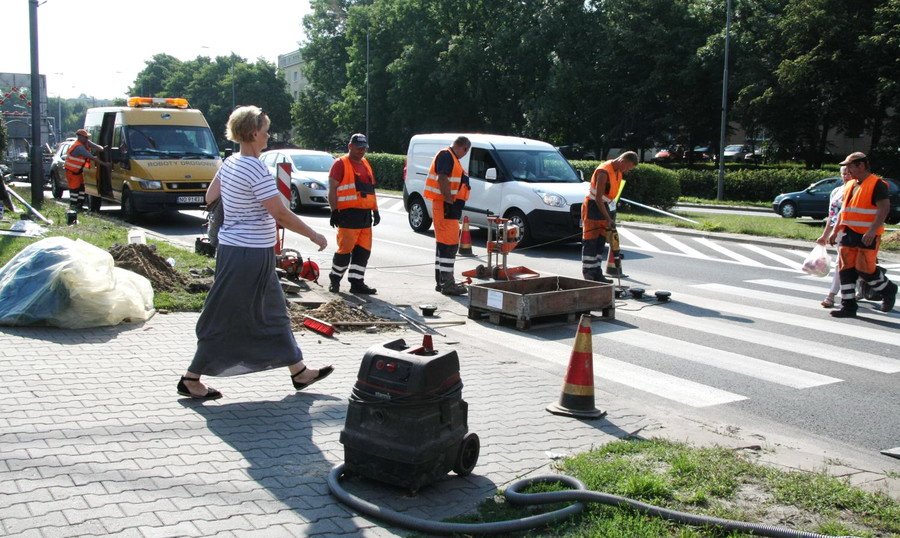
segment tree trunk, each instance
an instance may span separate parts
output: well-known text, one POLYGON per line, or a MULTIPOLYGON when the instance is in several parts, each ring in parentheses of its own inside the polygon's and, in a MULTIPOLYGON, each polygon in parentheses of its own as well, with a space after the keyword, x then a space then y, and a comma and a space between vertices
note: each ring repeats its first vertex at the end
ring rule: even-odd
POLYGON ((882 136, 884 119, 885 117, 885 108, 883 104, 883 95, 879 94, 873 115, 871 130, 871 141, 869 149, 869 153, 873 153, 880 143, 880 140, 882 136))

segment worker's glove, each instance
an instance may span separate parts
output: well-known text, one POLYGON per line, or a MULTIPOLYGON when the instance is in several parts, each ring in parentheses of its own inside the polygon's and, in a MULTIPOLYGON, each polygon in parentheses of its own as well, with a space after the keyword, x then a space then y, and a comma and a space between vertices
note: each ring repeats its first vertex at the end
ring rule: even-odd
POLYGON ((381 221, 380 216, 380 214, 378 210, 374 210, 373 213, 373 226, 377 226, 380 222, 381 221))
POLYGON ((331 227, 339 227, 340 225, 340 210, 333 210, 331 213, 330 219, 329 224, 330 222, 331 227))

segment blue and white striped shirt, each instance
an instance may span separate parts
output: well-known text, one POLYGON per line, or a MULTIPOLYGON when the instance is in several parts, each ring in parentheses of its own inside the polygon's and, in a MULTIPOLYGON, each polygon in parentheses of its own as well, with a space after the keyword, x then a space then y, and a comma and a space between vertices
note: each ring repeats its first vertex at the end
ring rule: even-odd
POLYGON ((276 242, 276 222, 261 203, 265 200, 281 195, 277 188, 275 180, 265 165, 256 157, 234 155, 224 161, 217 174, 221 184, 221 197, 223 202, 224 220, 218 235, 219 243, 224 245, 254 248, 272 248, 276 242))

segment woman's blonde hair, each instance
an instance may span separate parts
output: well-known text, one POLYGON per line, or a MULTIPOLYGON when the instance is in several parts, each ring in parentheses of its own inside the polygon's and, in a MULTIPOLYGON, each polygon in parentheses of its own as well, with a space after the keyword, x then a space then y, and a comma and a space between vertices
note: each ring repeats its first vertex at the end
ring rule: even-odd
POLYGON ((226 138, 230 141, 237 143, 250 142, 254 141, 254 133, 260 130, 268 124, 270 120, 260 107, 252 106, 240 106, 232 112, 228 120, 226 128, 226 138))

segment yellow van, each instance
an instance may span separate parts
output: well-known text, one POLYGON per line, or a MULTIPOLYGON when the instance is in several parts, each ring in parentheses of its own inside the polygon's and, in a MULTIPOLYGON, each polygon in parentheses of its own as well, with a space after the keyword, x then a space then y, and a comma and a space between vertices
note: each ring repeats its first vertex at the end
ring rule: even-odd
POLYGON ((199 110, 189 108, 188 100, 181 98, 161 98, 131 97, 126 106, 92 108, 87 111, 84 128, 90 133, 92 141, 102 146, 101 160, 110 162, 111 166, 84 168, 85 191, 91 211, 99 211, 103 201, 121 204, 124 219, 132 223, 142 213, 171 210, 198 208, 205 204, 204 194, 221 164, 217 144, 206 120, 199 110))

